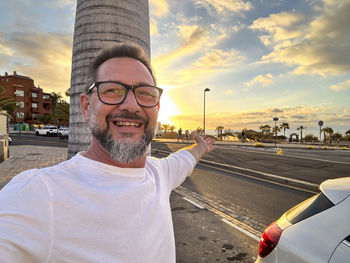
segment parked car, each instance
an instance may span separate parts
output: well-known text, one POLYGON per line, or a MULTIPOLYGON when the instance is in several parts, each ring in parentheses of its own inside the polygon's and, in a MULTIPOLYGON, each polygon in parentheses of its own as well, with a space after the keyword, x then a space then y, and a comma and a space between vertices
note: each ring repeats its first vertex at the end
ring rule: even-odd
POLYGON ((259 247, 259 256, 255 263, 270 263, 274 262, 295 263, 313 263, 317 262, 340 263, 350 262, 350 177, 342 178, 324 181, 320 186, 320 193, 297 205, 282 215, 282 217, 267 227, 262 236, 259 247))
POLYGON ((53 136, 57 136, 57 128, 58 130, 57 126, 51 125, 47 126, 45 126, 41 128, 37 129, 34 131, 35 135, 39 136, 40 135, 53 136))
POLYGON ((68 136, 69 134, 69 128, 67 127, 60 127, 58 133, 59 131, 59 136, 68 136))

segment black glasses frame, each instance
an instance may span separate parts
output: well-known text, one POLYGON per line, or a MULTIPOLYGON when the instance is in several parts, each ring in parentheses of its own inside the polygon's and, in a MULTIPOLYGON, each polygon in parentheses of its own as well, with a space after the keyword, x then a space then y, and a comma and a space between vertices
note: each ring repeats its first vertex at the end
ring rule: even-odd
POLYGON ((156 106, 159 104, 160 98, 163 92, 163 89, 160 88, 155 86, 145 84, 131 85, 126 84, 121 82, 115 81, 98 81, 100 82, 95 82, 88 88, 87 93, 88 94, 90 94, 95 86, 97 89, 97 94, 100 101, 105 104, 110 105, 118 105, 122 104, 125 100, 129 92, 131 89, 137 102, 139 106, 147 108, 151 108, 156 106), (126 88, 126 92, 124 97, 122 101, 118 103, 107 103, 105 102, 100 98, 99 89, 100 84, 104 84, 102 83, 114 83, 119 84, 126 88), (159 98, 156 104, 151 106, 145 106, 139 103, 139 102, 135 94, 135 89, 139 88, 140 87, 145 87, 145 86, 154 88, 158 90, 159 92, 159 98))

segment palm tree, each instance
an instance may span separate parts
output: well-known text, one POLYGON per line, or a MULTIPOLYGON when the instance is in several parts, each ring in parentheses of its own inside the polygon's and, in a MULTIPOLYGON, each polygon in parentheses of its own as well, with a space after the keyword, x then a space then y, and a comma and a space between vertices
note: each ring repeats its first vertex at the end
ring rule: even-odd
POLYGON ((305 127, 301 125, 302 126, 300 126, 296 129, 301 131, 300 132, 301 136, 299 137, 301 137, 300 141, 302 142, 303 139, 302 132, 303 129, 306 129, 306 127, 305 127))
POLYGON ((175 126, 171 125, 173 126, 169 126, 169 128, 170 132, 174 132, 175 128, 175 126))
POLYGON ((87 69, 96 53, 103 48, 114 43, 123 42, 130 42, 135 43, 142 47, 146 54, 150 55, 149 5, 148 0, 126 1, 97 0, 93 1, 77 0, 77 4, 73 45, 72 68, 71 74, 70 101, 71 105, 70 110, 70 132, 68 150, 68 159, 78 152, 86 149, 90 143, 91 137, 88 127, 83 118, 80 111, 79 97, 87 85, 86 81, 87 69))
POLYGON ((169 131, 170 125, 168 124, 162 124, 162 130, 164 130, 164 133, 167 133, 168 129, 169 131))
POLYGON ((0 110, 5 110, 11 117, 15 117, 14 115, 17 109, 16 102, 17 101, 13 98, 5 95, 5 90, 6 88, 0 86, 0 110))
POLYGON ((267 125, 263 125, 258 128, 262 131, 263 135, 265 133, 270 133, 271 131, 271 126, 266 124, 267 125))
POLYGON ((285 136, 285 130, 290 128, 288 123, 283 122, 280 126, 281 130, 282 128, 284 132, 284 138, 285 136))
POLYGON ((220 126, 216 127, 215 131, 217 132, 218 138, 220 138, 222 141, 222 132, 224 128, 223 126, 220 126))
MULTIPOLYGON (((328 127, 326 127, 321 130, 325 133, 323 134, 328 134, 328 137, 331 137, 332 136, 334 132, 332 128, 328 127)), ((325 135, 324 138, 325 138, 327 137, 325 135)), ((325 143, 326 141, 326 139, 325 139, 325 143)))

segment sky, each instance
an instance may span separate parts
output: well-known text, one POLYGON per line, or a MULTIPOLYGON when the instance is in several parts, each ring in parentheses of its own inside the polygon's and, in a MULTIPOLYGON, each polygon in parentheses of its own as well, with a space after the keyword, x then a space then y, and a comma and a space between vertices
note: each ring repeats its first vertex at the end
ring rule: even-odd
MULTIPOLYGON (((289 123, 290 129, 286 133, 293 133, 301 125, 307 128, 306 132, 318 135, 318 121, 322 120, 325 127, 332 127, 334 131, 342 133, 350 129, 350 0, 182 0, 175 1, 165 0, 150 0, 151 52, 153 66, 159 86, 165 91, 161 101, 159 120, 165 124, 170 124, 183 129, 195 129, 203 126, 204 89, 211 89, 205 93, 206 103, 206 130, 213 132, 219 126, 237 131, 244 128, 258 130, 260 126, 267 124, 274 127, 273 117, 279 117, 277 125, 283 122, 289 123)), ((0 74, 16 72, 28 76, 47 92, 64 92, 70 85, 70 77, 74 21, 76 2, 71 0, 1 0, 0 5, 0 74)))

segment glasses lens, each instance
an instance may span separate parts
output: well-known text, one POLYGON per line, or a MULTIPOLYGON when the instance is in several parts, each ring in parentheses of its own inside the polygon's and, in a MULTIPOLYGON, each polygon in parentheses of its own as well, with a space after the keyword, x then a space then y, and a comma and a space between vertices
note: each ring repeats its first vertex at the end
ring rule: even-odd
POLYGON ((145 106, 154 106, 158 104, 160 96, 160 92, 157 88, 150 86, 137 86, 139 87, 135 88, 135 95, 137 100, 140 105, 145 106))
POLYGON ((101 83, 99 86, 98 90, 100 98, 103 102, 113 104, 117 104, 123 101, 124 98, 127 92, 126 88, 120 84, 116 83, 101 83))

